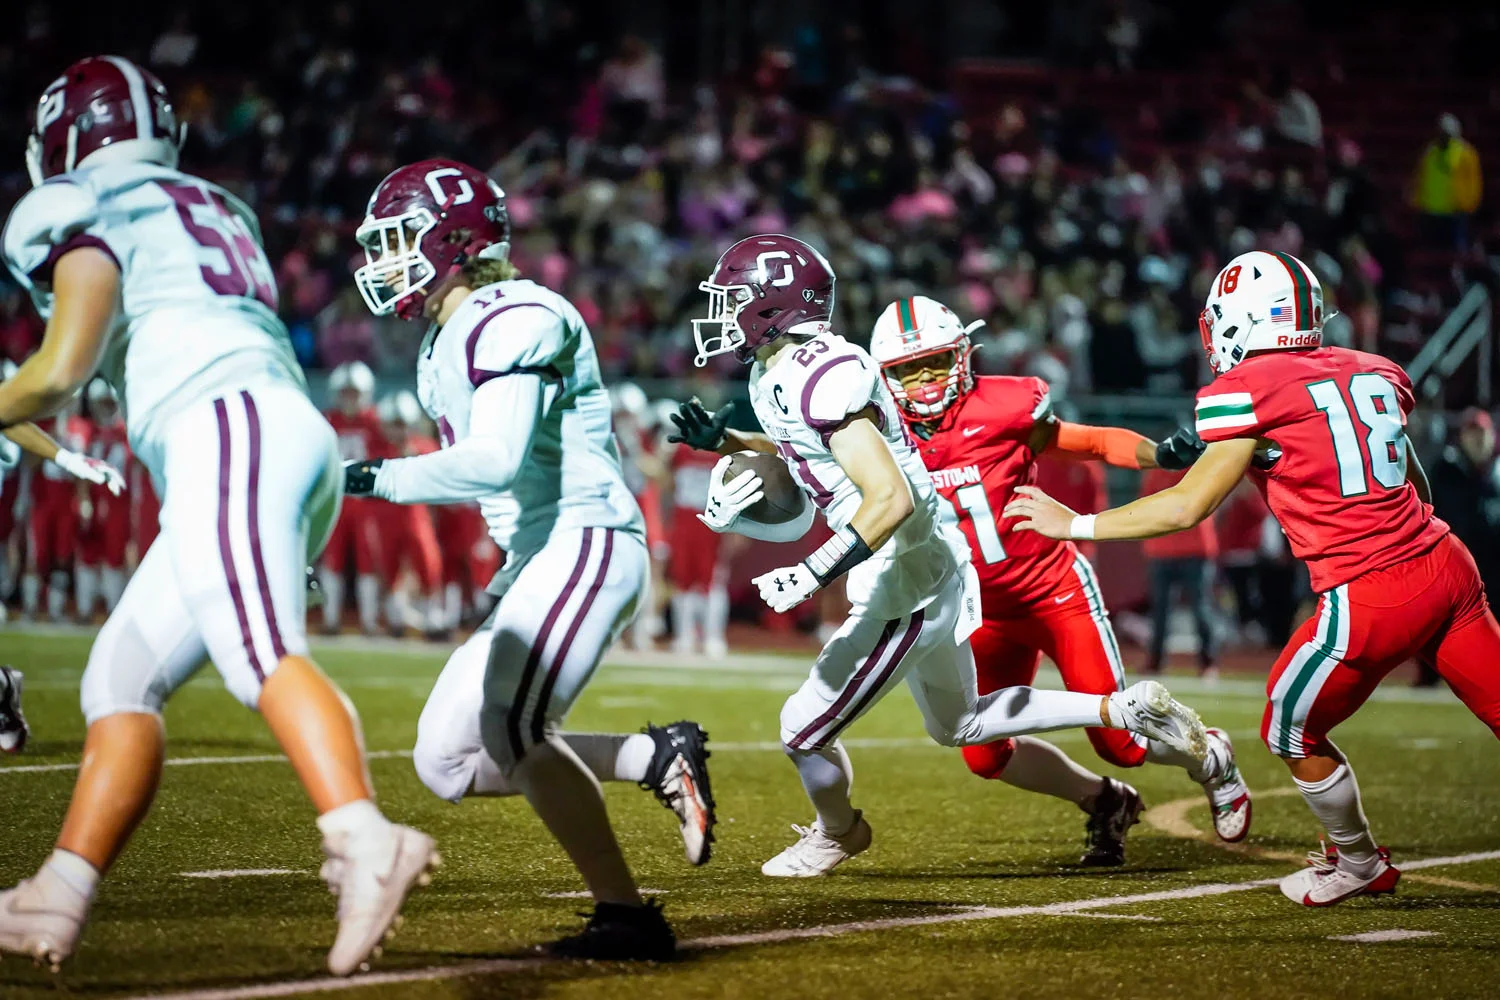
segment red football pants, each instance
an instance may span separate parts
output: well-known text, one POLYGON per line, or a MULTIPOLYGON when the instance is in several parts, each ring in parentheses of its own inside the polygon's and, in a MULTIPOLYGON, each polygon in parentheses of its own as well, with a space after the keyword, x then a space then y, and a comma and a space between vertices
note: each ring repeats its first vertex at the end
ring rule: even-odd
POLYGON ((409 567, 416 578, 422 594, 433 594, 442 587, 442 559, 429 510, 425 505, 386 504, 380 512, 383 563, 382 572, 387 589, 394 588, 404 567, 409 567))
POLYGON ((1432 666, 1468 708, 1500 737, 1500 627, 1489 607, 1473 558, 1462 542, 1448 534, 1425 556, 1363 575, 1320 596, 1318 613, 1296 631, 1273 667, 1268 683, 1269 700, 1262 722, 1262 737, 1271 751, 1279 757, 1338 756, 1327 738, 1331 730, 1352 715, 1389 672, 1413 657, 1432 666))
POLYGON ((97 491, 92 497, 93 515, 86 525, 80 525, 78 544, 78 562, 83 565, 120 569, 124 568, 126 551, 132 527, 130 504, 128 497, 114 497, 103 491, 97 491))
MULTIPOLYGON (((1057 596, 1036 602, 1027 616, 985 620, 969 640, 975 660, 979 694, 984 695, 1005 687, 1032 685, 1043 654, 1054 660, 1067 691, 1105 695, 1124 687, 1124 670, 1117 644, 1092 571, 1080 568, 1079 577, 1059 586, 1057 596)), ((1085 730, 1098 756, 1120 767, 1137 767, 1145 760, 1145 746, 1126 730, 1092 728, 1085 730)), ((984 778, 999 778, 1014 751, 1014 744, 1008 739, 961 749, 969 770, 984 778)), ((1082 559, 1077 566, 1088 567, 1082 559)))
POLYGON ((38 490, 30 513, 29 536, 29 569, 39 574, 65 569, 73 562, 78 540, 78 501, 74 484, 68 483, 48 483, 44 489, 38 490))
POLYGON ((672 587, 679 592, 707 592, 713 585, 718 565, 722 537, 698 519, 696 510, 678 508, 674 512, 670 536, 671 541, 667 575, 672 587))
POLYGON ((356 573, 361 576, 377 573, 380 569, 380 519, 377 505, 386 502, 365 498, 345 498, 338 520, 322 555, 323 566, 337 574, 343 574, 352 551, 356 573))

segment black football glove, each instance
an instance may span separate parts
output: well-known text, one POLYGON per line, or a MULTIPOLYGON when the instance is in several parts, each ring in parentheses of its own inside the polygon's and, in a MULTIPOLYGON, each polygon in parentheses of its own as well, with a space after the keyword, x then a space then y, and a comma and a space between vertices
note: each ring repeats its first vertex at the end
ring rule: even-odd
POLYGON ((1202 454, 1207 446, 1192 426, 1182 426, 1157 445, 1155 455, 1156 465, 1162 469, 1176 471, 1189 468, 1202 454))
POLYGON ((677 428, 677 433, 667 436, 668 443, 684 443, 697 450, 716 451, 725 440, 727 426, 734 406, 731 402, 710 414, 696 396, 685 403, 679 404, 678 412, 668 415, 677 428))
POLYGON ((344 495, 358 497, 371 495, 374 491, 377 472, 382 465, 383 459, 345 462, 343 466, 344 474, 344 495))

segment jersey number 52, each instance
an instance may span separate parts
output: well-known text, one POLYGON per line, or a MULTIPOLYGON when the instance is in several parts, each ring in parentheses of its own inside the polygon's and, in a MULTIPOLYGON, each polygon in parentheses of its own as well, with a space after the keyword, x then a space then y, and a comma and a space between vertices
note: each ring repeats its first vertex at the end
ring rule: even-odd
POLYGON ((1345 497, 1361 496, 1370 492, 1370 476, 1382 487, 1393 489, 1402 485, 1407 479, 1408 448, 1399 401, 1394 387, 1381 375, 1369 372, 1352 375, 1344 392, 1332 378, 1307 385, 1314 404, 1326 417, 1338 466, 1341 495, 1345 497), (1368 464, 1359 444, 1361 431, 1365 440, 1368 464), (1351 401, 1361 427, 1356 427, 1349 405, 1351 401))

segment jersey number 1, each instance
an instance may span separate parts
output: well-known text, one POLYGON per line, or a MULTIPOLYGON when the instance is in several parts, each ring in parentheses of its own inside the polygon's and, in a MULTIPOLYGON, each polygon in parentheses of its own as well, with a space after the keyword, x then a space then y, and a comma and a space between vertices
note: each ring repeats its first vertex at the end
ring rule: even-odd
POLYGON ((1307 387, 1317 409, 1325 413, 1338 466, 1341 495, 1347 498, 1370 493, 1369 476, 1386 489, 1399 488, 1407 479, 1407 441, 1396 391, 1386 379, 1376 373, 1359 373, 1350 378, 1347 389, 1348 399, 1366 432, 1365 440, 1369 458, 1368 471, 1349 406, 1337 383, 1332 379, 1311 383, 1307 387))
POLYGON ((987 566, 1005 560, 1006 555, 993 513, 982 484, 972 484, 958 489, 954 494, 955 514, 960 510, 968 513, 973 524, 982 559, 987 566))

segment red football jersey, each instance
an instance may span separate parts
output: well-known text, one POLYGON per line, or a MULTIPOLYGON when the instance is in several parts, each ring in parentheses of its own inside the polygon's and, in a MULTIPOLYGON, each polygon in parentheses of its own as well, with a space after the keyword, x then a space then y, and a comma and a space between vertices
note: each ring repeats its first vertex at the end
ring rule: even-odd
POLYGON ((1208 442, 1254 437, 1264 439, 1272 462, 1267 472, 1252 471, 1252 477, 1284 531, 1294 554, 1308 564, 1313 588, 1322 594, 1367 572, 1385 568, 1425 553, 1449 530, 1407 481, 1406 419, 1415 402, 1409 377, 1398 365, 1382 357, 1339 347, 1253 356, 1199 390, 1196 408, 1197 431, 1208 442))
POLYGON ((373 408, 367 408, 350 417, 336 408, 328 411, 325 415, 337 434, 341 458, 345 461, 363 461, 376 458, 395 457, 381 429, 380 422, 373 408))
POLYGON ((673 447, 669 460, 673 476, 673 504, 675 508, 701 513, 707 504, 712 471, 720 459, 718 454, 695 449, 680 443, 673 447))
POLYGON ((970 546, 981 583, 985 617, 999 617, 1014 613, 1035 600, 1046 599, 1071 577, 1077 550, 1071 543, 1049 539, 1037 533, 1011 531, 1016 519, 1004 519, 1000 514, 1018 486, 1036 483, 1036 455, 1028 444, 1036 423, 1051 415, 1048 385, 1036 377, 984 376, 976 378, 974 388, 957 401, 927 441, 919 441, 920 453, 942 498, 952 505, 970 546))
MULTIPOLYGON (((86 452, 90 457, 98 459, 107 463, 124 474, 131 460, 125 424, 121 421, 117 420, 109 424, 92 423, 86 452)), ((108 493, 107 488, 97 485, 94 488, 95 493, 108 493)))

